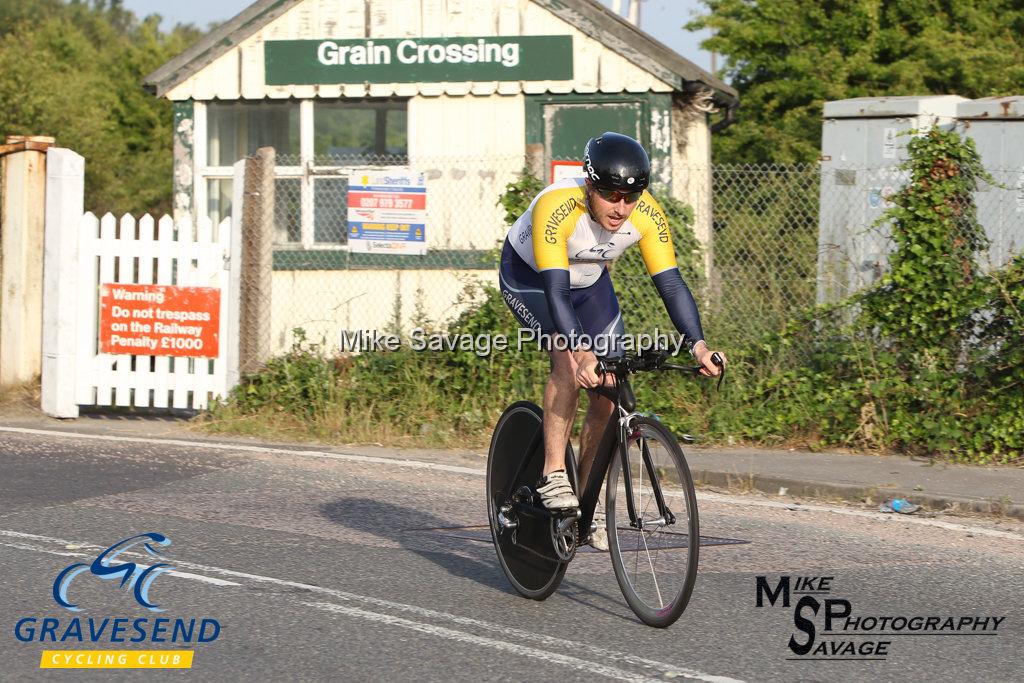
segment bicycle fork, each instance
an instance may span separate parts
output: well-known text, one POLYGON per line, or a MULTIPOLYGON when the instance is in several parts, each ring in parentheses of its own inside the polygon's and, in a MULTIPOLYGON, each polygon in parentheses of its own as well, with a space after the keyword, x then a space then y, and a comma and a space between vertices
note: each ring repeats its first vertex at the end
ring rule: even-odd
POLYGON ((627 508, 631 527, 642 530, 647 526, 667 526, 675 523, 675 517, 665 502, 661 487, 660 480, 655 469, 646 438, 637 429, 637 439, 640 447, 643 466, 648 475, 660 516, 656 519, 645 521, 642 517, 637 515, 634 494, 632 474, 629 464, 628 452, 630 435, 627 428, 628 418, 620 423, 619 444, 627 508))

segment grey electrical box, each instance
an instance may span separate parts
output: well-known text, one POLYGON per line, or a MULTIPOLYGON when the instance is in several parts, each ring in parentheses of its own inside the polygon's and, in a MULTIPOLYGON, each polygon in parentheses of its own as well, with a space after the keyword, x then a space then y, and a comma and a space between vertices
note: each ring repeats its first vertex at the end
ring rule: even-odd
POLYGON ((888 226, 874 224, 890 205, 886 198, 896 192, 906 180, 905 173, 897 169, 898 164, 906 159, 907 132, 938 126, 952 128, 956 124, 957 106, 967 100, 958 96, 856 98, 825 103, 823 115, 817 287, 818 303, 834 302, 878 280, 886 268, 891 245, 888 226))
POLYGON ((999 268, 1024 249, 1024 96, 1014 96, 985 98, 961 102, 957 107, 958 131, 973 139, 985 168, 997 182, 997 186, 982 182, 975 197, 978 218, 990 240, 989 251, 981 259, 983 268, 999 268))

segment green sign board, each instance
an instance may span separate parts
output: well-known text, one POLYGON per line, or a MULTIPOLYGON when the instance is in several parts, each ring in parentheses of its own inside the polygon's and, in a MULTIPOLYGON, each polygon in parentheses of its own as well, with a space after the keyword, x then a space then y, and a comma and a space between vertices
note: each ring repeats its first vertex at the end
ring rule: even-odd
POLYGON ((264 42, 266 85, 295 85, 361 83, 565 80, 573 79, 572 35, 559 36, 535 36, 330 40, 290 40, 264 42))

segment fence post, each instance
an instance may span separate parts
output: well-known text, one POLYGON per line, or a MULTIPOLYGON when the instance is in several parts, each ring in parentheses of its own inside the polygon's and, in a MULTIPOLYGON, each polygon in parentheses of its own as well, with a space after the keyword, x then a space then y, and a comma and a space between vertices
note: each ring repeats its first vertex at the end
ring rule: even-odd
POLYGON ((271 297, 274 215, 274 178, 275 150, 270 147, 263 147, 245 161, 244 186, 241 210, 241 274, 239 296, 239 373, 246 374, 257 371, 270 356, 271 297))
POLYGON ((49 137, 8 136, 3 147, 2 167, 3 205, 0 218, 3 228, 0 232, 0 282, 0 387, 30 381, 39 375, 41 362, 43 231, 46 174, 45 151, 55 140, 49 137))
POLYGON ((242 227, 242 210, 244 202, 244 189, 246 160, 242 159, 233 164, 233 176, 231 210, 231 234, 229 242, 229 264, 228 287, 224 295, 228 297, 227 313, 228 318, 225 343, 226 385, 227 393, 240 382, 240 288, 243 252, 242 227))
POLYGON ((80 288, 92 284, 76 282, 79 271, 79 237, 84 201, 84 157, 68 149, 50 148, 46 156, 45 237, 43 263, 42 338, 42 410, 51 417, 68 418, 78 417, 78 406, 75 399, 76 375, 77 325, 80 288))

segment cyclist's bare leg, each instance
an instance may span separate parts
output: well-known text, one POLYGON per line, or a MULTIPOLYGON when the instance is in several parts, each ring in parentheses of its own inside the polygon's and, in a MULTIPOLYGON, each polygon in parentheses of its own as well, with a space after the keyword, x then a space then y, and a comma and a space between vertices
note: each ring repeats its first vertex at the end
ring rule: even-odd
POLYGON ((564 455, 572 428, 579 400, 579 389, 575 376, 575 366, 568 351, 551 351, 552 370, 544 394, 544 434, 545 460, 543 475, 565 468, 564 455))
POLYGON ((608 421, 615 409, 615 403, 608 398, 592 392, 587 392, 589 400, 588 408, 581 435, 579 466, 580 484, 581 492, 585 490, 592 464, 608 421))

